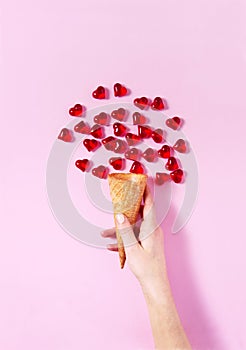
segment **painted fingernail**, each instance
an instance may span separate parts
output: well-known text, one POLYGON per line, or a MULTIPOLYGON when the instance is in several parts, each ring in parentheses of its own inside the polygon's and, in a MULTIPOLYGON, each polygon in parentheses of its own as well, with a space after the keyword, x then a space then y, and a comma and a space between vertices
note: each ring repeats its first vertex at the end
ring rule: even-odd
POLYGON ((119 224, 122 224, 124 221, 124 215, 122 214, 116 214, 116 219, 119 224))

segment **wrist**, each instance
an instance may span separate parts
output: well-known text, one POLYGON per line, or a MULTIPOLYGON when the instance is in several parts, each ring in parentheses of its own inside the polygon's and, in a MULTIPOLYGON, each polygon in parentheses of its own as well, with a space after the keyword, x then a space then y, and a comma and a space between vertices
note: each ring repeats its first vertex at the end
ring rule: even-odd
POLYGON ((169 281, 166 273, 161 276, 156 277, 147 280, 141 281, 140 282, 141 287, 145 298, 147 302, 151 302, 151 303, 155 302, 157 303, 161 302, 167 298, 171 295, 171 291, 169 281))

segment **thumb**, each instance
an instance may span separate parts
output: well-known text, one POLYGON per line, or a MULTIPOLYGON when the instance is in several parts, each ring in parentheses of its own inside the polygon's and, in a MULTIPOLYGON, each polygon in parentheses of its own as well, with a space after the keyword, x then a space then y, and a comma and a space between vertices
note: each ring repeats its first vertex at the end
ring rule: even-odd
POLYGON ((122 239, 126 253, 126 255, 131 251, 138 249, 139 249, 139 244, 137 240, 133 231, 133 229, 129 221, 125 215, 120 213, 116 214, 117 228, 118 232, 120 235, 122 239))

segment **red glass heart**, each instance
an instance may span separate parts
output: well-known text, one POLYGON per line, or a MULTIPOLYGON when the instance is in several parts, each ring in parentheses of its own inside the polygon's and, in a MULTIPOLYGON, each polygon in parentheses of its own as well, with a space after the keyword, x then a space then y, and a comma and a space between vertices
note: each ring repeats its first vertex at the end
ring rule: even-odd
POLYGON ((104 146, 107 150, 114 151, 116 143, 117 138, 116 140, 116 138, 112 136, 109 136, 105 138, 102 141, 102 142, 104 146))
POLYGON ((102 144, 98 141, 94 139, 85 139, 83 142, 84 145, 89 152, 97 150, 101 145, 102 144))
POLYGON ((121 97, 126 95, 127 94, 127 90, 126 87, 122 86, 120 83, 116 83, 115 85, 114 83, 114 95, 117 97, 121 97))
POLYGON ((178 169, 170 173, 170 176, 172 180, 176 183, 180 183, 182 181, 183 175, 183 171, 180 169, 178 169))
POLYGON ((175 150, 181 153, 185 153, 187 150, 186 142, 182 139, 178 139, 180 140, 177 140, 173 147, 175 150))
POLYGON ((112 111, 111 115, 112 117, 113 118, 119 121, 124 121, 126 120, 127 112, 124 108, 120 108, 117 110, 112 111))
POLYGON ((65 142, 72 142, 73 140, 73 135, 72 131, 66 128, 63 128, 60 132, 59 136, 58 134, 58 139, 59 139, 65 142))
POLYGON ((127 146, 128 147, 126 142, 122 140, 118 139, 116 139, 114 145, 114 149, 112 150, 116 153, 123 153, 127 150, 127 146))
POLYGON ((72 116, 78 117, 82 116, 83 110, 83 106, 80 104, 75 104, 74 107, 70 108, 69 110, 69 114, 72 116))
POLYGON ((153 138, 154 142, 159 143, 163 142, 164 139, 163 134, 163 130, 161 129, 157 129, 153 131, 151 137, 152 135, 152 140, 153 138))
POLYGON ((113 157, 109 159, 109 164, 116 170, 124 170, 126 161, 125 160, 124 158, 114 157, 113 157))
POLYGON ((89 134, 90 132, 90 126, 86 123, 83 121, 80 122, 74 126, 74 131, 82 134, 89 134))
POLYGON ((149 162, 153 162, 155 161, 157 157, 156 150, 152 149, 153 148, 150 148, 146 149, 142 155, 142 156, 145 160, 149 162))
POLYGON ((138 98, 134 99, 134 105, 143 110, 143 109, 147 108, 149 103, 148 98, 144 97, 140 97, 142 98, 138 98))
POLYGON ((101 165, 97 167, 92 169, 92 174, 97 177, 101 179, 106 179, 108 175, 108 168, 102 165, 101 165))
POLYGON ((155 183, 158 185, 161 185, 166 182, 170 180, 170 175, 166 173, 156 173, 155 183))
POLYGON ((115 123, 113 124, 114 134, 117 136, 121 136, 121 137, 125 136, 128 130, 128 128, 122 124, 120 123, 115 123))
POLYGON ((106 95, 106 92, 104 87, 103 86, 99 86, 94 92, 93 90, 92 96, 97 99, 105 99, 106 95))
POLYGON ((132 133, 127 133, 125 137, 126 137, 126 140, 129 146, 132 146, 137 144, 141 142, 141 140, 140 136, 137 135, 132 133))
POLYGON ((104 127, 97 124, 95 124, 91 129, 90 134, 94 137, 100 139, 104 138, 105 134, 104 129, 104 127))
POLYGON ((145 124, 147 120, 146 120, 145 116, 144 116, 138 112, 134 112, 132 116, 133 120, 133 125, 144 124, 145 124))
POLYGON ((135 161, 140 159, 141 157, 141 151, 139 149, 135 148, 133 148, 129 149, 129 150, 125 152, 125 158, 132 160, 136 160, 135 161))
POLYGON ((152 134, 152 131, 151 127, 143 125, 138 125, 138 134, 140 138, 150 138, 152 134))
POLYGON ((162 98, 158 97, 156 97, 152 103, 151 106, 152 109, 157 110, 163 110, 164 108, 164 104, 162 98))
POLYGON ((167 170, 172 171, 173 171, 179 168, 179 166, 176 159, 173 157, 169 157, 167 162, 165 166, 167 170))
POLYGON ((143 166, 140 162, 136 161, 134 161, 130 169, 130 172, 133 173, 140 174, 144 174, 145 172, 145 170, 143 166))
POLYGON ((84 172, 88 169, 90 165, 90 161, 88 159, 84 159, 82 160, 80 159, 75 162, 76 167, 80 169, 80 170, 84 172))
POLYGON ((169 158, 171 154, 171 149, 168 145, 164 145, 159 151, 158 149, 158 153, 159 157, 164 158, 169 158))
POLYGON ((178 117, 174 117, 166 120, 166 125, 170 128, 174 130, 177 130, 179 128, 181 121, 182 120, 178 117))
POLYGON ((101 113, 95 116, 94 117, 94 121, 96 124, 105 125, 109 125, 110 120, 110 116, 106 113, 105 112, 101 112, 101 113))

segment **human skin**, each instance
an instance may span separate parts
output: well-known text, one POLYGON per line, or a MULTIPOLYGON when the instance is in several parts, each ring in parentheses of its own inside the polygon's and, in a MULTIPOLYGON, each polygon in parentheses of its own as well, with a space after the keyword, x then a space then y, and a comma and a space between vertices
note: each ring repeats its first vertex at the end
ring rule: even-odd
MULTIPOLYGON (((164 240, 162 228, 156 225, 156 218, 153 201, 150 190, 146 187, 144 197, 143 216, 143 220, 141 224, 139 234, 134 233, 133 229, 126 217, 122 214, 117 214, 116 217, 118 224, 118 228, 122 238, 126 255, 126 260, 130 269, 136 277, 140 284, 146 301, 155 345, 155 349, 164 350, 191 349, 191 347, 181 323, 173 298, 168 278, 164 249, 164 240)), ((107 237, 116 238, 115 228, 101 232, 103 237, 107 237)), ((109 244, 107 248, 111 251, 118 251, 117 244, 109 244)))

